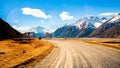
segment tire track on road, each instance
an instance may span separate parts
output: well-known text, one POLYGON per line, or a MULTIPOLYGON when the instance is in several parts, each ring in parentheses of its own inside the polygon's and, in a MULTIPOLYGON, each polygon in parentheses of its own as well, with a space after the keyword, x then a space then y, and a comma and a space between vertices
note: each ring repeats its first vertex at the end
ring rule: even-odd
POLYGON ((55 46, 50 54, 46 57, 40 62, 35 65, 34 68, 120 68, 120 50, 116 50, 116 49, 109 48, 102 46, 94 45, 82 42, 79 42, 67 40, 49 40, 49 42, 50 42, 55 45, 55 46))

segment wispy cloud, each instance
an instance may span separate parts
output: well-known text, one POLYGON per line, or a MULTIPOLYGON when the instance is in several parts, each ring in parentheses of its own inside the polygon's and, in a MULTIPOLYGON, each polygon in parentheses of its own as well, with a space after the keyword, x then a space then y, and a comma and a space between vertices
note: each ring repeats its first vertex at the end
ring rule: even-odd
POLYGON ((17 22, 15 23, 19 22, 19 20, 15 20, 12 22, 17 22))
POLYGON ((29 32, 41 33, 45 34, 46 32, 50 32, 51 34, 51 31, 43 27, 39 26, 34 27, 28 26, 17 26, 16 25, 12 26, 12 27, 22 33, 29 32))
POLYGON ((100 16, 106 16, 115 15, 119 13, 117 12, 113 13, 109 12, 105 13, 101 13, 100 16))
POLYGON ((53 17, 51 15, 47 15, 49 19, 50 18, 53 17))
POLYGON ((14 26, 16 25, 12 26, 12 27, 22 33, 28 32, 32 32, 30 31, 35 32, 36 32, 36 29, 32 28, 29 26, 14 26))
POLYGON ((29 8, 26 7, 21 9, 22 10, 22 14, 28 15, 32 15, 32 16, 45 19, 53 17, 50 15, 46 15, 42 10, 38 9, 29 8))
POLYGON ((59 17, 63 20, 70 20, 74 18, 73 16, 70 16, 68 12, 64 11, 60 14, 59 13, 59 17))

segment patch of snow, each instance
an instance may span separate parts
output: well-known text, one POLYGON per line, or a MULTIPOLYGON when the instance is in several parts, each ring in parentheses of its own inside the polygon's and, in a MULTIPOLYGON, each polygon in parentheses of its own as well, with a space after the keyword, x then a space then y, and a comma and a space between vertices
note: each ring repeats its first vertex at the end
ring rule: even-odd
POLYGON ((100 21, 103 22, 103 23, 107 21, 107 19, 100 21))
POLYGON ((112 23, 118 20, 120 20, 120 15, 118 14, 116 15, 108 22, 112 23))
POLYGON ((108 20, 105 19, 101 19, 97 17, 87 17, 89 18, 85 18, 81 19, 74 24, 76 26, 80 28, 80 30, 83 26, 85 28, 89 27, 93 28, 96 27, 96 28, 100 26, 100 25, 106 21, 108 20))
POLYGON ((74 25, 80 28, 81 30, 82 27, 81 26, 85 21, 86 23, 87 19, 81 19, 81 20, 75 23, 74 25))
POLYGON ((95 25, 95 27, 99 27, 102 23, 98 22, 96 22, 95 25))

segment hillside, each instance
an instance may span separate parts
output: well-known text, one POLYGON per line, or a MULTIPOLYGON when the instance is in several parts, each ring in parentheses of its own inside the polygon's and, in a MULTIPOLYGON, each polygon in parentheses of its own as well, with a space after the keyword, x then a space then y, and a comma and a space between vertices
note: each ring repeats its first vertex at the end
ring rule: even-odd
POLYGON ((100 33, 99 37, 104 38, 115 38, 120 37, 120 24, 116 25, 110 28, 101 34, 100 33))
POLYGON ((115 16, 104 23, 94 31, 88 36, 91 37, 103 37, 101 38, 105 37, 118 37, 120 34, 119 35, 119 30, 120 30, 118 26, 119 26, 120 22, 120 13, 116 15, 115 16), (116 35, 117 35, 118 36, 116 36, 116 35))
POLYGON ((4 39, 17 38, 22 36, 22 34, 11 27, 8 23, 4 21, 0 18, 0 39, 4 39))

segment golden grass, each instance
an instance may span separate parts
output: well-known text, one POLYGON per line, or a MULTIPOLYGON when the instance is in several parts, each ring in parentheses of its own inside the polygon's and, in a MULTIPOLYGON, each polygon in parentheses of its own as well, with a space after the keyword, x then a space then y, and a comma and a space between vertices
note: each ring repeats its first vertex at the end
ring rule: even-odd
POLYGON ((101 45, 113 48, 118 49, 120 49, 120 39, 110 38, 90 38, 92 39, 89 38, 87 39, 81 39, 81 41, 93 44, 101 45))
POLYGON ((25 44, 21 44, 12 40, 3 40, 5 41, 0 41, 0 52, 5 52, 5 54, 0 54, 0 68, 7 68, 14 67, 18 67, 22 65, 25 65, 36 60, 37 58, 41 59, 46 55, 52 50, 52 44, 49 43, 43 40, 32 40, 31 43, 25 44))

